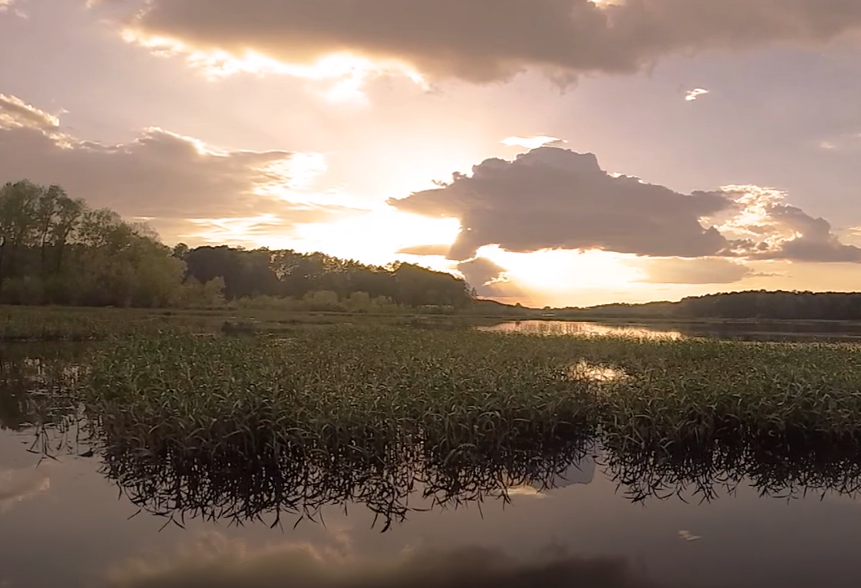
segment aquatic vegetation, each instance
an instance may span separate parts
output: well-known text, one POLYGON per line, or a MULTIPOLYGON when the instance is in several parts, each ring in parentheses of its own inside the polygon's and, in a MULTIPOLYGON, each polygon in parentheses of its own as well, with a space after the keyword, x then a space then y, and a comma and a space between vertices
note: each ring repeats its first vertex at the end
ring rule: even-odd
POLYGON ((861 347, 850 345, 554 336, 343 325, 294 329, 288 336, 202 337, 180 332, 115 338, 76 359, 77 375, 54 387, 77 404, 86 441, 102 461, 102 471, 144 510, 169 517, 200 516, 240 521, 268 515, 279 523, 282 512, 314 519, 324 504, 364 503, 389 524, 410 512, 409 498, 419 496, 425 506, 449 506, 496 497, 506 499, 509 487, 552 487, 555 478, 588 454, 597 454, 601 464, 632 500, 690 493, 710 500, 716 487, 729 489, 747 479, 767 495, 787 495, 806 490, 856 493, 861 483, 861 402, 861 347))
POLYGON ((712 440, 784 439, 788 441, 861 442, 861 347, 831 344, 772 344, 692 340, 688 341, 520 336, 472 332, 426 331, 390 328, 332 327, 296 330, 289 338, 203 338, 180 334, 117 340, 93 356, 80 390, 84 404, 102 428, 157 452, 172 450, 212 452, 230 446, 250 455, 291 445, 314 449, 378 452, 416 441, 441 451, 489 451, 540 435, 550 437, 599 432, 608 444, 666 448, 675 443, 703 443, 712 440))
POLYGON ((178 315, 169 311, 151 311, 136 309, 96 309, 45 307, 22 307, 0 306, 0 341, 9 342, 66 341, 85 341, 104 340, 113 336, 147 335, 157 336, 163 331, 174 330, 204 329, 214 331, 222 323, 190 314, 178 315))

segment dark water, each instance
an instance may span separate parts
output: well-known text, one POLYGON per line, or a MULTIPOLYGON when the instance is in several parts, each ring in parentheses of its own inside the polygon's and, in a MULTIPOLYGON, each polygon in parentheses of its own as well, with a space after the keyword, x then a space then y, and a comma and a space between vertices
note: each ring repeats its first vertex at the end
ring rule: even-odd
MULTIPOLYGON (((255 508, 271 498, 259 486, 230 484, 214 493, 188 481, 200 481, 200 472, 186 471, 181 483, 176 471, 157 465, 128 470, 115 454, 78 455, 87 449, 77 429, 63 425, 74 412, 49 398, 41 377, 67 368, 77 350, 56 347, 0 352, 0 586, 9 587, 252 587, 521 587, 782 587, 789 588, 858 586, 861 575, 861 508, 855 488, 861 461, 842 456, 829 463, 805 455, 789 461, 774 455, 731 457, 718 464, 685 459, 681 464, 614 461, 614 454, 586 445, 576 463, 554 463, 550 489, 541 483, 507 482, 509 501, 486 496, 482 502, 448 500, 445 507, 417 491, 408 497, 407 511, 387 528, 358 495, 351 505, 327 505, 312 522, 284 512, 280 525, 270 528, 274 513, 255 508), (249 516, 214 520, 189 514, 207 502, 240 502, 249 516), (155 497, 174 498, 174 513, 189 511, 177 525, 154 513, 160 503, 155 497), (679 496, 672 492, 684 480, 694 482, 679 496), (704 503, 696 490, 714 492, 704 503)), ((474 495, 475 488, 494 483, 480 467, 440 490, 452 497, 474 495)))
POLYGON ((588 322, 527 320, 503 322, 496 325, 477 327, 479 330, 579 336, 619 336, 657 339, 710 338, 754 341, 839 342, 861 342, 861 323, 832 321, 749 321, 657 323, 588 322))

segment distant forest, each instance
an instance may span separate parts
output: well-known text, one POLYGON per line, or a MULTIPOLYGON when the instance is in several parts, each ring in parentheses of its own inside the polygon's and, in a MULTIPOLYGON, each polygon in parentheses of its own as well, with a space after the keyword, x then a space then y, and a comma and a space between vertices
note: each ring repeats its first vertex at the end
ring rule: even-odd
POLYGON ((560 310, 557 314, 566 318, 588 318, 593 317, 616 318, 633 318, 644 320, 651 318, 746 319, 788 320, 793 319, 816 320, 861 320, 861 293, 790 291, 767 291, 761 290, 714 294, 685 298, 678 302, 657 302, 645 304, 612 304, 580 309, 571 308, 560 310))
POLYGON ((190 248, 184 244, 168 248, 146 224, 128 222, 109 209, 92 209, 82 200, 70 198, 60 186, 41 186, 25 180, 0 186, 0 304, 162 307, 213 307, 225 305, 317 311, 390 312, 405 308, 444 313, 465 312, 517 317, 575 319, 615 318, 637 320, 662 319, 768 319, 861 320, 861 293, 768 292, 764 291, 729 293, 686 298, 678 302, 603 305, 589 308, 533 309, 476 298, 474 289, 461 278, 405 262, 376 267, 319 253, 302 253, 291 250, 247 249, 224 246, 190 248))
POLYGON ((244 249, 224 246, 191 248, 183 244, 168 248, 146 224, 128 223, 110 209, 90 209, 84 201, 70 198, 60 186, 42 186, 26 181, 5 184, 0 190, 0 303, 7 304, 158 307, 181 306, 215 306, 229 301, 307 310, 387 311, 400 307, 426 307, 454 311, 472 304, 475 293, 463 279, 408 263, 395 263, 381 268, 318 253, 306 254, 290 250, 244 249))

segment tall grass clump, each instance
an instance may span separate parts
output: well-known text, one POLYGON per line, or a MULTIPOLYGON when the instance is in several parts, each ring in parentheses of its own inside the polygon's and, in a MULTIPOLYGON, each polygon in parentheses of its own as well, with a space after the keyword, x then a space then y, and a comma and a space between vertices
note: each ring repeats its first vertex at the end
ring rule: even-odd
POLYGON ((589 382, 572 382, 561 367, 560 358, 541 353, 535 345, 522 345, 513 338, 470 333, 417 332, 406 329, 335 328, 299 330, 291 338, 207 339, 178 334, 161 337, 118 340, 93 357, 82 392, 88 413, 117 444, 131 444, 157 454, 174 452, 216 456, 228 453, 250 459, 289 452, 328 461, 344 454, 376 456, 418 444, 430 457, 452 460, 459 451, 512 451, 525 444, 586 431, 598 421, 595 393, 589 382))
POLYGON ((618 363, 630 376, 629 384, 602 398, 602 422, 608 443, 668 448, 674 445, 698 444, 718 440, 733 442, 749 440, 773 443, 861 443, 861 347, 839 344, 757 343, 701 340, 670 342, 656 342, 641 346, 637 353, 619 358, 618 363))
POLYGON ((290 338, 202 338, 181 334, 116 340, 93 358, 83 388, 85 403, 102 425, 129 440, 160 450, 174 444, 192 452, 239 446, 249 455, 291 447, 330 451, 377 451, 389 446, 420 441, 425 450, 449 452, 510 450, 544 439, 596 431, 609 443, 669 448, 672 444, 760 438, 793 441, 861 441, 861 347, 835 344, 780 344, 689 340, 685 341, 555 337, 361 327, 296 330, 290 338))
POLYGON ((181 332, 116 338, 94 347, 79 363, 73 396, 88 420, 89 438, 102 458, 103 472, 144 508, 164 515, 175 512, 241 519, 269 512, 313 510, 327 503, 362 502, 390 521, 404 515, 409 496, 418 489, 437 503, 451 504, 500 493, 517 484, 543 484, 590 452, 599 453, 609 473, 635 500, 693 489, 707 496, 715 484, 737 484, 746 479, 767 494, 802 488, 857 490, 861 485, 861 430, 861 347, 837 344, 801 344, 531 335, 366 326, 298 327, 288 337, 200 337, 181 332))

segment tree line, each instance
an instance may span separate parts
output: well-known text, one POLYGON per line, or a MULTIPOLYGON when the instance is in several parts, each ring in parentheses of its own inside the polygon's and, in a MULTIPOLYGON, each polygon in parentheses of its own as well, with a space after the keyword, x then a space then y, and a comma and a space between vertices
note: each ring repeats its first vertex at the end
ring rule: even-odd
POLYGON ((654 319, 715 319, 772 320, 861 320, 861 293, 848 292, 774 291, 760 290, 711 294, 684 298, 677 302, 655 302, 643 304, 611 304, 585 308, 571 308, 561 309, 554 315, 566 319, 613 318, 645 320, 654 319))
POLYGON ((145 224, 126 221, 110 209, 92 209, 83 200, 70 197, 59 185, 43 186, 25 180, 0 186, 0 303, 155 307, 209 305, 246 299, 294 300, 315 308, 360 310, 396 306, 462 309, 474 300, 474 291, 462 278, 407 263, 374 266, 317 253, 306 254, 290 250, 246 249, 224 246, 190 248, 182 243, 172 248, 162 243, 155 232, 145 224))
POLYGON ((716 294, 686 298, 677 303, 676 315, 701 318, 753 319, 797 319, 820 320, 861 320, 861 293, 793 291, 752 291, 716 294))

